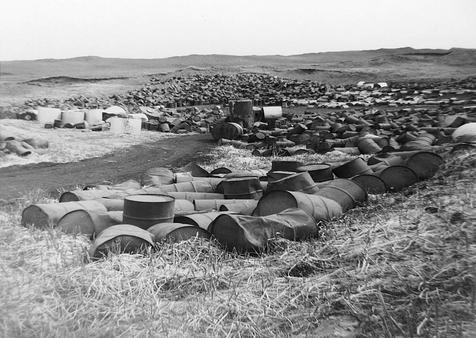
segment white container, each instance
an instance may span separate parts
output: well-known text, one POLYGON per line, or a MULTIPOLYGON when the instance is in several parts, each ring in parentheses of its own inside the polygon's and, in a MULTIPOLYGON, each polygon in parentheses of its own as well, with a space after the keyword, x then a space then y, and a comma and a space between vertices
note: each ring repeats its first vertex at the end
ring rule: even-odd
POLYGON ((122 134, 125 132, 125 128, 127 120, 123 118, 113 117, 107 120, 110 124, 110 131, 115 134, 122 134))
POLYGON ((61 119, 61 110, 57 108, 41 107, 37 107, 38 114, 37 119, 39 123, 43 124, 50 123, 54 123, 55 120, 57 120, 61 119))
POLYGON ((62 122, 65 124, 70 123, 68 124, 75 125, 84 122, 84 119, 85 115, 83 111, 77 110, 68 110, 62 112, 62 122))
POLYGON ((125 109, 119 106, 112 106, 105 109, 105 112, 119 116, 127 117, 127 113, 125 109))
POLYGON ((85 120, 91 125, 99 124, 102 123, 102 119, 103 111, 102 109, 90 109, 92 110, 87 110, 85 114, 85 120))
POLYGON ((128 120, 127 118, 126 129, 126 133, 135 135, 140 134, 142 125, 142 120, 140 119, 129 118, 128 120))

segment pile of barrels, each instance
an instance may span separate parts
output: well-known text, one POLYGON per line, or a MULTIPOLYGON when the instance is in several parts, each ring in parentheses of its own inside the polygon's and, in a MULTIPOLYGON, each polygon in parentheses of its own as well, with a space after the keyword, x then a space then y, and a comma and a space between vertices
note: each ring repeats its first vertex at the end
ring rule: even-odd
POLYGON ((386 153, 419 150, 430 150, 435 147, 450 142, 455 129, 471 121, 476 121, 476 116, 464 113, 450 114, 448 110, 426 109, 379 110, 375 109, 356 111, 337 111, 324 114, 309 112, 299 115, 289 115, 276 118, 266 118, 251 123, 245 118, 232 116, 218 124, 212 132, 212 136, 221 144, 252 150, 253 155, 260 156, 288 156, 306 153, 318 153, 322 154, 335 150, 352 155, 386 153), (294 147, 302 144, 306 149, 294 147))
POLYGON ((217 168, 210 172, 195 164, 191 164, 190 171, 174 173, 166 168, 153 168, 144 173, 141 183, 131 180, 115 185, 100 185, 63 193, 57 203, 31 205, 24 209, 22 215, 22 224, 43 228, 51 226, 67 233, 85 234, 93 240, 90 252, 91 258, 99 258, 112 252, 139 252, 152 249, 162 241, 176 242, 196 237, 208 239, 213 237, 227 249, 242 252, 260 252, 266 248, 272 238, 281 237, 291 240, 301 240, 318 236, 320 222, 336 219, 347 211, 366 202, 368 195, 399 191, 421 180, 433 176, 444 161, 436 153, 415 151, 409 156, 371 157, 367 163, 360 158, 335 166, 323 163, 302 163, 295 161, 275 160, 266 176, 258 176, 250 172, 233 172, 226 168, 217 168))
POLYGON ((33 99, 25 101, 25 107, 49 106, 64 109, 66 105, 70 108, 92 109, 122 104, 131 107, 143 106, 152 107, 162 105, 168 108, 174 108, 203 105, 227 105, 229 101, 241 98, 253 99, 256 105, 265 106, 306 106, 336 108, 347 108, 354 106, 390 105, 394 106, 420 104, 424 103, 442 105, 449 105, 454 103, 465 104, 474 104, 467 97, 475 94, 471 91, 475 86, 475 78, 455 81, 439 81, 408 83, 390 82, 388 87, 368 90, 355 84, 335 85, 325 84, 309 80, 296 80, 277 77, 267 74, 245 73, 237 74, 193 74, 185 76, 161 77, 151 77, 150 82, 139 89, 130 91, 124 94, 117 94, 106 97, 97 97, 75 96, 64 100, 54 99, 33 99))
POLYGON ((44 149, 49 147, 49 143, 47 140, 40 138, 30 138, 20 137, 6 128, 2 128, 0 125, 0 159, 5 156, 9 154, 15 154, 18 156, 24 157, 30 155, 37 150, 44 149))

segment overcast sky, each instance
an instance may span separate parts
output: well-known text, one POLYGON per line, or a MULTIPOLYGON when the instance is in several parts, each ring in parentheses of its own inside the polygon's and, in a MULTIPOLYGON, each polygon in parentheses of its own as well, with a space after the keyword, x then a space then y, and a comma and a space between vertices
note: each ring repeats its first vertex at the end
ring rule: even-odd
POLYGON ((316 52, 403 47, 426 48, 476 47, 476 0, 233 0, 0 0, 0 60, 51 58, 64 58, 88 55, 131 58, 154 58, 193 54, 223 54, 246 55, 280 54, 285 55, 316 52))

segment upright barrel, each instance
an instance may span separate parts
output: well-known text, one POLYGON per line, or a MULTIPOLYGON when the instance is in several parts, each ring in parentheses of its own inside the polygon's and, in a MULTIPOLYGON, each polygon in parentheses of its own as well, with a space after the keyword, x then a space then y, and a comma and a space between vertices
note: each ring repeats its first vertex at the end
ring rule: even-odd
POLYGON ((129 224, 135 225, 143 229, 146 229, 155 224, 167 222, 172 222, 174 217, 174 206, 175 198, 167 195, 149 195, 146 194, 142 195, 133 195, 125 197, 124 202, 124 207, 123 222, 129 224))

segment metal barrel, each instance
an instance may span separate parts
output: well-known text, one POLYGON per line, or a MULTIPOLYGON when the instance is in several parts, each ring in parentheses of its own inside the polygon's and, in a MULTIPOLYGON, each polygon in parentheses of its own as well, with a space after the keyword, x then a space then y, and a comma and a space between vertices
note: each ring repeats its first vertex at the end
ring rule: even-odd
POLYGON ((331 165, 324 163, 318 163, 316 164, 311 164, 303 166, 297 168, 299 172, 308 172, 312 178, 314 182, 322 182, 330 180, 332 180, 334 177, 332 170, 331 165))
POLYGON ((81 201, 60 203, 38 204, 34 204, 27 207, 23 210, 21 224, 25 226, 30 225, 41 228, 51 226, 56 226, 60 218, 69 212, 77 210, 107 211, 104 205, 96 201, 81 201))
POLYGON ((246 215, 251 215, 255 209, 259 201, 255 200, 240 200, 240 202, 226 203, 226 202, 221 204, 218 210, 221 211, 228 211, 246 215))
POLYGON ((230 114, 234 119, 238 119, 243 122, 246 128, 251 128, 254 122, 253 101, 249 99, 240 99, 236 100, 230 101, 230 114))
POLYGON ((243 128, 240 124, 232 122, 223 122, 214 126, 214 127, 211 131, 211 133, 214 139, 218 141, 218 140, 223 139, 234 140, 239 138, 243 133, 243 128))
POLYGON ((225 197, 223 194, 215 193, 190 192, 167 192, 166 194, 173 197, 177 199, 182 199, 187 200, 193 202, 193 200, 198 199, 206 200, 207 199, 225 199, 225 197))
POLYGON ((195 208, 193 202, 188 200, 182 199, 175 199, 174 208, 174 215, 178 215, 187 214, 195 211, 195 208))
POLYGON ((302 210, 298 209, 287 209, 280 213, 261 217, 232 214, 219 215, 209 226, 210 231, 215 238, 228 250, 235 250, 239 252, 259 252, 267 247, 270 239, 277 237, 282 237, 291 240, 302 240, 316 235, 318 231, 315 219, 302 210))
POLYGON ((291 171, 271 171, 267 173, 267 178, 269 183, 270 182, 282 179, 283 178, 295 174, 295 172, 291 171))
POLYGON ((381 194, 386 192, 387 188, 385 183, 381 178, 374 174, 364 174, 353 177, 352 180, 361 185, 369 194, 381 194))
POLYGON ((304 164, 298 161, 288 160, 289 161, 283 160, 273 160, 272 162, 272 166, 271 171, 287 171, 298 172, 297 168, 303 165, 304 164))
POLYGON ((407 159, 406 165, 416 173, 420 180, 431 178, 438 171, 440 167, 444 162, 441 156, 435 153, 431 152, 422 151, 412 155, 407 159))
MULTIPOLYGON (((160 186, 160 190, 164 193, 173 192, 195 192, 214 193, 215 190, 212 184, 204 180, 193 180, 195 181, 184 182, 167 185, 160 186)), ((221 179, 219 179, 221 183, 221 179)))
POLYGON ((316 184, 313 180, 308 172, 302 172, 298 173, 295 173, 292 175, 287 176, 280 179, 269 182, 267 187, 267 191, 280 190, 299 191, 312 194, 318 191, 319 189, 316 184))
POLYGON ((219 216, 227 212, 223 212, 211 211, 213 212, 199 213, 184 215, 175 216, 174 221, 176 223, 180 223, 192 225, 203 229, 208 231, 208 228, 211 222, 219 216))
POLYGON ((259 216, 265 216, 278 213, 289 208, 298 208, 303 210, 308 214, 312 216, 316 221, 333 219, 339 217, 343 214, 342 207, 334 200, 321 196, 292 191, 271 191, 261 198, 252 215, 259 216))
POLYGON ((64 215, 58 222, 57 227, 60 231, 71 234, 84 234, 91 238, 93 238, 105 229, 114 225, 121 224, 123 216, 122 211, 97 211, 75 210, 64 215))
POLYGON ((364 188, 360 186, 357 182, 347 179, 334 179, 336 180, 329 181, 325 185, 321 185, 319 191, 315 195, 322 196, 334 200, 342 207, 343 213, 353 208, 359 204, 365 202, 367 199, 367 193, 364 188))
POLYGON ((363 154, 374 154, 380 152, 382 149, 380 145, 376 143, 376 141, 370 138, 363 138, 359 140, 358 145, 359 151, 363 154))
POLYGON ((359 157, 355 159, 345 163, 333 169, 333 173, 340 178, 350 178, 357 175, 366 174, 372 173, 372 170, 362 158, 359 157))
POLYGON ((194 200, 193 203, 196 211, 213 210, 219 210, 220 206, 224 204, 241 203, 243 202, 241 201, 248 201, 248 199, 220 199, 218 200, 194 200))
POLYGON ((106 256, 110 253, 138 253, 147 251, 149 248, 154 246, 154 241, 151 233, 134 225, 126 224, 119 224, 107 228, 98 235, 92 245, 89 251, 89 256, 93 259, 97 259, 106 256))
POLYGON ((142 184, 145 185, 161 186, 163 185, 174 184, 174 174, 170 169, 161 167, 152 168, 147 170, 144 174, 142 180, 142 184))
POLYGON ((205 230, 199 227, 188 224, 174 223, 160 223, 152 226, 147 229, 153 236, 155 242, 167 241, 175 243, 193 238, 205 238, 207 239, 211 237, 211 234, 205 230))
POLYGON ((106 207, 107 211, 123 211, 124 205, 124 200, 122 199, 115 199, 103 198, 99 198, 94 200, 102 204, 106 207))
POLYGON ((426 149, 430 148, 433 144, 435 142, 436 138, 435 136, 427 132, 423 132, 419 134, 415 140, 407 142, 403 145, 402 149, 407 150, 413 150, 426 149))
POLYGON ((378 173, 379 177, 384 181, 389 191, 395 192, 412 185, 418 181, 418 177, 416 173, 410 168, 406 166, 402 165, 396 165, 394 166, 390 166, 384 169, 378 173))
POLYGON ((92 190, 74 190, 67 192, 62 193, 59 199, 59 202, 65 202, 80 201, 93 200, 101 198, 106 198, 111 196, 120 195, 124 196, 128 194, 122 191, 110 190, 94 189, 92 190))
POLYGON ((126 197, 124 201, 124 207, 123 222, 129 224, 135 225, 141 228, 146 229, 152 225, 163 222, 172 222, 174 217, 174 210, 175 198, 167 195, 150 195, 145 194, 141 195, 131 195, 126 197))
POLYGON ((238 177, 236 178, 228 178, 223 181, 222 185, 224 192, 225 199, 258 199, 262 196, 263 192, 260 181, 257 177, 238 177))

